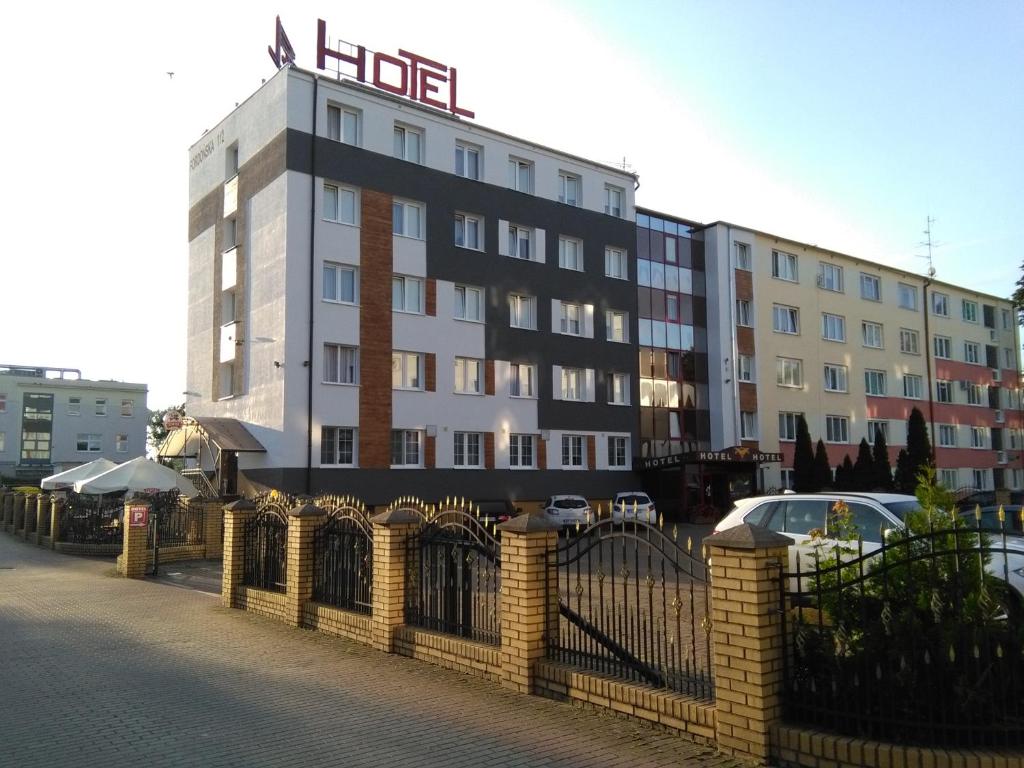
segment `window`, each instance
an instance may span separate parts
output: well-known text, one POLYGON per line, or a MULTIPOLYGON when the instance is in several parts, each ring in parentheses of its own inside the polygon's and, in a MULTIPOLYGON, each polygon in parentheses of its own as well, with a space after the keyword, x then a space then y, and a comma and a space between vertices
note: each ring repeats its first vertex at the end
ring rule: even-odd
POLYGON ((1003 367, 1009 369, 1014 367, 1013 350, 1008 348, 1004 348, 1004 363, 1003 367))
POLYGON ((826 416, 826 442, 833 443, 849 443, 848 418, 844 416, 832 415, 826 416))
POLYGON ((613 216, 620 217, 623 215, 624 205, 624 190, 620 187, 609 185, 605 185, 605 213, 613 216))
MULTIPOLYGON (((115 437, 115 451, 118 453, 127 453, 128 449, 128 436, 125 434, 117 434, 115 437)), ((2 450, 1 446, 0 450, 2 450)))
POLYGON ((420 314, 424 313, 423 302, 423 280, 418 278, 403 276, 392 277, 392 310, 396 311, 420 314))
POLYGON ((915 286, 909 285, 902 282, 898 284, 898 303, 900 307, 916 311, 917 309, 917 290, 915 286))
POLYGON ((361 130, 361 115, 359 111, 332 105, 328 105, 327 112, 327 120, 328 138, 355 146, 359 146, 361 130))
POLYGON ((795 441, 798 421, 802 413, 790 412, 779 412, 779 441, 795 441))
POLYGON ((838 365, 828 364, 824 364, 824 387, 826 391, 835 392, 848 392, 848 384, 847 367, 838 365))
POLYGON ((560 332, 563 334, 578 336, 582 334, 582 318, 583 310, 582 305, 565 302, 560 302, 560 332))
POLYGON ((919 335, 918 331, 909 329, 900 328, 900 351, 909 354, 920 354, 919 345, 919 335))
POLYGON ((627 444, 628 438, 623 436, 608 436, 608 467, 623 468, 627 466, 627 444))
POLYGON ((454 318, 461 320, 483 322, 483 300, 484 294, 483 289, 479 288, 460 285, 456 285, 454 289, 454 318))
POLYGON ((421 467, 421 451, 422 433, 417 430, 391 430, 391 466, 396 467, 421 467))
POLYGON ((628 275, 627 258, 625 250, 617 248, 607 247, 605 250, 605 276, 612 277, 618 279, 628 279, 628 275))
POLYGON ((737 359, 737 365, 736 369, 738 382, 755 382, 754 373, 755 369, 754 364, 754 357, 740 354, 737 359))
POLYGON ((886 396, 886 375, 884 371, 876 370, 865 370, 865 386, 867 395, 882 396, 886 396))
POLYGON ((965 342, 964 349, 964 362, 978 364, 980 357, 980 348, 978 343, 970 342, 965 342))
POLYGON ((323 218, 329 221, 353 225, 356 224, 356 192, 352 189, 324 183, 323 191, 323 218))
POLYGON ((100 416, 107 416, 107 398, 97 398, 95 401, 95 415, 100 416))
POLYGON ((987 427, 973 426, 970 429, 970 447, 972 448, 983 449, 987 447, 987 427))
POLYGON ((799 309, 775 304, 773 307, 773 330, 780 333, 797 334, 799 331, 799 309))
POLYGON ((416 239, 423 239, 423 205, 414 202, 395 200, 393 204, 393 234, 416 239))
POLYGON ((355 466, 356 429, 348 427, 325 426, 321 427, 321 465, 346 466, 355 466))
POLYGON ((580 401, 584 400, 583 393, 584 373, 583 369, 563 367, 561 370, 561 399, 569 401, 580 401))
POLYGON ((234 382, 235 368, 233 360, 219 364, 219 399, 228 399, 234 396, 234 382))
POLYGON ((237 224, 235 218, 230 218, 224 220, 224 226, 222 236, 222 243, 224 252, 233 248, 237 245, 237 224))
POLYGON ((535 297, 513 294, 509 296, 510 318, 510 326, 514 328, 535 330, 536 325, 535 297))
POLYGON ((5 450, 5 432, 0 431, 0 453, 3 453, 5 450))
POLYGON ((483 250, 483 222, 479 217, 466 214, 455 214, 455 246, 476 250, 483 250))
POLYGON ((737 326, 752 327, 752 319, 751 302, 748 300, 736 300, 737 326))
POLYGON ((750 250, 750 245, 746 243, 734 242, 736 257, 736 268, 748 271, 752 269, 750 250))
POLYGON ((948 490, 956 490, 958 486, 958 470, 954 469, 939 469, 939 481, 942 486, 948 490))
POLYGON ((533 232, 531 228, 515 225, 509 225, 508 255, 512 257, 527 260, 531 259, 533 232))
POLYGON ((479 147, 462 142, 457 141, 455 147, 455 171, 456 175, 473 180, 479 180, 481 164, 480 162, 481 150, 479 147))
POLYGON ((966 388, 968 405, 982 405, 982 386, 975 383, 968 382, 966 388))
POLYGON ((941 336, 935 336, 933 342, 934 354, 936 358, 947 359, 951 359, 952 355, 951 350, 951 340, 949 337, 941 336))
POLYGON ((67 414, 74 416, 79 416, 81 412, 81 397, 76 397, 69 397, 67 414))
POLYGON ((797 267, 797 256, 789 253, 773 250, 772 253, 772 277, 793 282, 798 282, 797 267))
POLYGON ((423 390, 423 356, 417 353, 407 352, 392 352, 392 389, 406 389, 423 390))
POLYGON ((329 344, 324 344, 324 370, 323 383, 358 385, 358 348, 327 343, 329 344))
POLYGON ((358 270, 354 267, 325 261, 323 269, 323 283, 322 287, 323 301, 354 304, 357 300, 358 270))
POLYGON ((861 296, 864 299, 874 301, 881 301, 880 278, 876 276, 863 273, 860 274, 861 296))
POLYGON ((843 271, 842 267, 831 263, 821 262, 820 267, 818 281, 818 286, 825 290, 842 293, 843 291, 843 271))
POLYGON ((941 447, 956 447, 957 443, 957 429, 955 425, 944 424, 940 424, 938 428, 938 445, 941 447))
POLYGON ((562 435, 562 467, 583 467, 583 448, 584 436, 580 435, 562 435))
POLYGON ((239 166, 239 151, 237 143, 227 148, 225 155, 225 179, 230 180, 238 174, 239 166))
POLYGON ((922 399, 922 377, 919 375, 905 374, 903 378, 903 383, 904 397, 911 399, 922 399))
POLYGON ((665 238, 665 261, 669 264, 676 264, 678 259, 677 248, 677 242, 676 238, 670 236, 665 238))
POLYGON ((479 359, 456 357, 454 363, 454 392, 464 394, 482 394, 481 369, 482 365, 479 359))
POLYGON ((780 483, 782 488, 792 490, 794 486, 795 478, 793 468, 784 468, 780 470, 780 483))
POLYGON ((938 402, 949 403, 953 403, 953 391, 952 382, 948 380, 936 380, 936 399, 938 402))
POLYGON ((533 194, 533 162, 511 157, 509 159, 509 187, 514 190, 521 192, 533 194))
POLYGON ((606 338, 608 341, 621 342, 628 342, 628 314, 620 311, 608 310, 606 313, 606 338))
POLYGON ((100 452, 102 449, 102 435, 94 433, 78 433, 76 441, 76 451, 81 452, 100 452))
POLYGON ((745 439, 752 440, 757 439, 757 434, 756 413, 748 411, 740 411, 740 433, 741 439, 745 439))
POLYGON ((121 399, 120 415, 123 417, 132 417, 134 412, 134 399, 121 399))
POLYGON ((971 469, 973 487, 975 488, 984 490, 988 487, 987 482, 987 470, 983 469, 971 469))
POLYGON ((394 128, 394 157, 416 163, 422 163, 422 154, 423 136, 420 130, 412 127, 396 124, 394 128))
POLYGON ((583 271, 583 242, 577 239, 564 237, 559 237, 559 267, 579 271, 583 271))
POLYGON ((862 333, 863 345, 866 347, 879 349, 883 348, 883 325, 868 321, 862 321, 862 333))
POLYGON ((510 366, 509 393, 511 397, 515 397, 532 398, 536 397, 536 369, 534 364, 522 364, 512 363, 510 366))
POLYGON ((478 468, 482 466, 481 457, 481 433, 473 432, 454 432, 454 466, 465 468, 478 468))
POLYGON ((948 317, 949 312, 948 307, 948 295, 934 291, 931 295, 932 313, 937 316, 948 317))
POLYGON ((845 318, 841 316, 827 313, 822 313, 822 339, 839 342, 845 342, 846 338, 845 331, 845 318))
POLYGON ((876 439, 876 436, 880 431, 888 444, 889 437, 888 426, 888 421, 884 420, 867 420, 867 439, 869 443, 873 445, 876 439))
POLYGON ((777 382, 779 386, 794 387, 802 387, 802 360, 778 357, 777 360, 777 382))
POLYGON ((608 400, 609 404, 622 405, 629 405, 629 375, 625 373, 611 373, 608 377, 608 400))
POLYGON ((560 172, 558 181, 559 185, 559 201, 568 205, 577 206, 581 205, 581 182, 579 176, 566 172, 560 172))
POLYGON ((673 294, 666 294, 666 320, 673 322, 679 322, 679 298, 673 294))
POLYGON ((1001 312, 1002 328, 1004 330, 1010 330, 1011 326, 1011 314, 1010 310, 1004 308, 999 311, 1001 312))
POLYGON ((962 317, 965 322, 978 323, 978 307, 977 303, 973 301, 970 301, 966 300, 962 300, 962 317))
POLYGON ((509 448, 509 463, 511 468, 534 468, 535 464, 535 436, 524 434, 511 434, 509 448))
POLYGON ((7 397, 6 393, 0 393, 0 413, 5 413, 7 409, 7 397))

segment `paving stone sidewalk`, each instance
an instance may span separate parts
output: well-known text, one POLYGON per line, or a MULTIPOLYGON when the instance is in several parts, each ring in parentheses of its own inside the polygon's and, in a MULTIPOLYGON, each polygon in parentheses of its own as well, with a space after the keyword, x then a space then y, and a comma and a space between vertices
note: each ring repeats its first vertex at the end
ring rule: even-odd
POLYGON ((636 723, 536 697, 517 695, 487 682, 247 614, 221 608, 218 599, 203 592, 150 581, 129 581, 113 576, 113 562, 57 555, 0 534, 0 767, 116 766, 350 766, 354 768, 421 766, 515 768, 569 766, 640 768, 647 766, 733 766, 734 762, 671 734, 636 723))

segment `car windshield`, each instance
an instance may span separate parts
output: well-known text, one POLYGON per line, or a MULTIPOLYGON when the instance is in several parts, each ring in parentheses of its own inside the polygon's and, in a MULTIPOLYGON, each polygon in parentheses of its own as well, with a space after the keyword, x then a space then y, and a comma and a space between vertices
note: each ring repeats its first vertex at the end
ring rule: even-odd
POLYGON ((617 503, 629 505, 636 504, 645 505, 651 503, 649 498, 644 494, 629 494, 618 497, 617 503))
POLYGON ((586 507, 586 501, 582 499, 559 499, 554 501, 553 506, 562 509, 577 509, 586 507))
POLYGON ((920 503, 916 500, 888 502, 882 504, 885 508, 897 516, 900 520, 905 522, 907 515, 921 510, 920 503))

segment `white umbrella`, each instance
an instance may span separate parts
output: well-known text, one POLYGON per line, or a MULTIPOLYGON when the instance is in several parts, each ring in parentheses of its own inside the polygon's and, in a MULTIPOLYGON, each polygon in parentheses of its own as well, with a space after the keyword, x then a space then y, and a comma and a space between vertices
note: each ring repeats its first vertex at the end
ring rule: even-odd
POLYGON ((101 494, 120 491, 151 492, 155 491, 164 492, 175 489, 179 490, 185 497, 194 497, 199 493, 193 484, 173 470, 143 457, 137 457, 99 475, 76 482, 73 489, 78 493, 101 494))
POLYGON ((42 479, 40 486, 42 490, 68 490, 78 481, 93 477, 118 466, 115 462, 105 458, 101 458, 42 479))

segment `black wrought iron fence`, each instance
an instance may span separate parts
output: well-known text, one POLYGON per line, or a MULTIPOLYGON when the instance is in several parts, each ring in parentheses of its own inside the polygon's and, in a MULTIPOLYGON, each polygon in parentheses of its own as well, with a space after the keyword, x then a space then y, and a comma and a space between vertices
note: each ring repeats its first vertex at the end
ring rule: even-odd
POLYGON ((58 539, 64 543, 119 546, 123 544, 123 518, 124 506, 123 495, 115 497, 103 497, 69 492, 59 516, 58 539))
POLYGON ((205 544, 205 512, 201 505, 192 505, 175 490, 167 492, 149 495, 142 497, 151 504, 150 519, 147 542, 149 547, 154 547, 154 534, 156 534, 155 543, 160 547, 189 546, 197 546, 205 544))
POLYGON ((781 571, 784 652, 784 708, 787 721, 823 728, 846 735, 892 742, 968 748, 1024 745, 1024 613, 1020 590, 1024 584, 1024 540, 1007 531, 986 532, 980 525, 963 527, 947 517, 937 524, 934 518, 925 532, 891 531, 879 546, 858 542, 838 550, 822 544, 801 555, 791 572, 781 571))
POLYGON ((432 515, 418 534, 410 537, 407 544, 407 584, 405 614, 407 623, 427 629, 460 636, 482 643, 500 645, 500 543, 472 513, 463 508, 444 509, 432 515))
POLYGON ((372 611, 373 548, 372 527, 362 505, 348 498, 325 496, 313 500, 315 505, 325 510, 328 518, 314 533, 313 597, 314 601, 369 615, 372 611))
POLYGON ((288 524, 283 514, 273 509, 264 509, 246 523, 243 533, 243 585, 284 593, 286 589, 286 549, 288 524))
POLYGON ((702 558, 694 554, 691 539, 681 544, 676 528, 668 536, 657 526, 634 520, 620 524, 604 518, 548 552, 548 578, 557 579, 557 589, 547 591, 558 604, 548 608, 548 658, 601 673, 705 699, 714 698, 707 566, 702 558))

